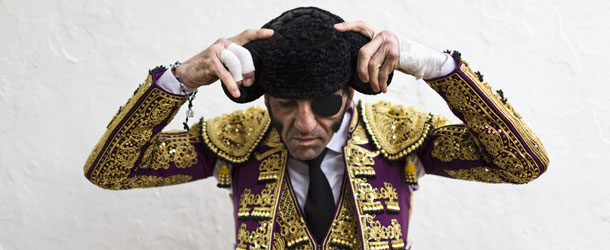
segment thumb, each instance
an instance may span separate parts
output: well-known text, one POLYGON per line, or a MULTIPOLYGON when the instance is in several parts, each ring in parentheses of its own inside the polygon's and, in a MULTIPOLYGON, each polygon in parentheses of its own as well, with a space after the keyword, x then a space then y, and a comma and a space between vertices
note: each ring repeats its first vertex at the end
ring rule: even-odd
POLYGON ((274 30, 270 29, 247 29, 238 35, 231 38, 229 38, 229 40, 241 46, 248 43, 248 42, 260 39, 264 39, 269 38, 274 34, 274 30))

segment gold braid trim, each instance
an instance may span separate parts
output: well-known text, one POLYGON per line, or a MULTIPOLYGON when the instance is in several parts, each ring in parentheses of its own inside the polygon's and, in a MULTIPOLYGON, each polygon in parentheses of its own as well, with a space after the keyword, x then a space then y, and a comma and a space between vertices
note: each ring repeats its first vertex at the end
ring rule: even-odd
POLYGON ((399 105, 393 105, 388 102, 382 101, 376 104, 371 104, 359 102, 359 109, 367 132, 376 147, 387 160, 397 160, 405 157, 421 146, 424 142, 432 126, 432 115, 421 112, 414 107, 406 107, 399 105))
POLYGON ((270 126, 270 119, 266 110, 259 107, 252 107, 244 111, 237 111, 206 121, 202 123, 202 135, 204 143, 218 156, 234 164, 239 164, 247 161, 252 153, 264 138, 270 126))
POLYGON ((171 120, 180 107, 185 101, 184 97, 172 95, 152 86, 152 78, 150 74, 144 83, 136 91, 123 108, 119 109, 119 111, 107 126, 107 130, 89 156, 84 168, 85 174, 91 182, 103 188, 112 189, 124 189, 159 186, 182 183, 189 181, 193 178, 187 175, 177 175, 168 177, 148 176, 128 177, 133 171, 146 168, 156 170, 169 168, 169 162, 174 163, 177 168, 187 168, 196 163, 196 153, 190 144, 198 139, 186 132, 153 135, 153 129, 166 121, 171 120), (139 165, 134 165, 143 153, 142 159, 139 165), (142 148, 149 145, 145 152, 142 148))

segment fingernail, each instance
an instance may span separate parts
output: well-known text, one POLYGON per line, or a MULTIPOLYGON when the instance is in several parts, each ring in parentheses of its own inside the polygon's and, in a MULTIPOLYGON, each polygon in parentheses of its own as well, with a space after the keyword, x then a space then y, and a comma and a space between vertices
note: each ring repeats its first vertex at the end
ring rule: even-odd
POLYGON ((244 85, 248 87, 252 85, 252 79, 248 78, 247 80, 246 78, 244 85))
POLYGON ((343 24, 339 23, 338 23, 334 25, 336 29, 337 28, 343 28, 343 24))
POLYGON ((236 90, 232 92, 232 93, 235 98, 239 98, 240 97, 240 93, 239 90, 236 90))

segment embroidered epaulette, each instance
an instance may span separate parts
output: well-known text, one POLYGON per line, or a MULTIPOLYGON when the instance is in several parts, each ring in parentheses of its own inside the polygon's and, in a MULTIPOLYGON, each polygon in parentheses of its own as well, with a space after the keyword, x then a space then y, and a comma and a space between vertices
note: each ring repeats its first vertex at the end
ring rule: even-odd
POLYGON ((205 145, 221 158, 233 164, 240 164, 246 162, 249 158, 251 154, 263 140, 270 127, 270 119, 266 110, 259 107, 252 107, 244 111, 237 111, 209 120, 203 122, 201 128, 201 133, 205 145))
POLYGON ((375 147, 380 151, 384 158, 391 160, 396 160, 404 158, 417 149, 424 143, 429 132, 434 126, 442 123, 429 114, 421 112, 416 107, 405 107, 401 105, 393 105, 388 102, 382 101, 375 104, 371 104, 360 102, 358 109, 364 123, 367 134, 374 143, 375 147))

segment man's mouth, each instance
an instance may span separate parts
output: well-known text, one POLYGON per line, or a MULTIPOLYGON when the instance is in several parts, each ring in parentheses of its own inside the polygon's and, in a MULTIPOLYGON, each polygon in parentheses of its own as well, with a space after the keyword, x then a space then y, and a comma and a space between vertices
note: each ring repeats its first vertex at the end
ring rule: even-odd
POLYGON ((316 143, 318 139, 317 137, 296 137, 292 139, 300 146, 310 146, 316 143))

